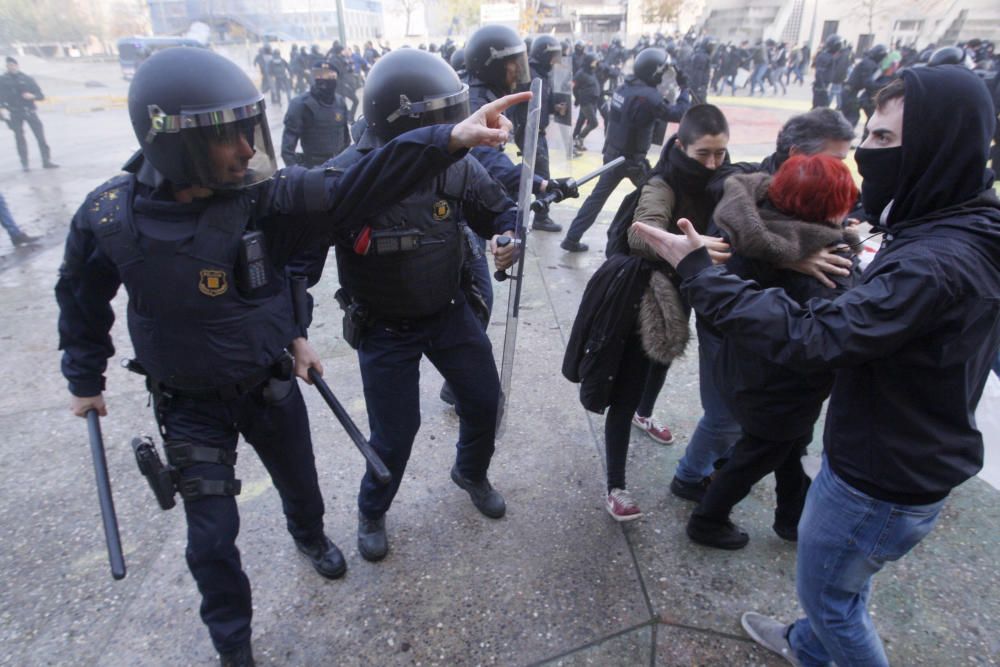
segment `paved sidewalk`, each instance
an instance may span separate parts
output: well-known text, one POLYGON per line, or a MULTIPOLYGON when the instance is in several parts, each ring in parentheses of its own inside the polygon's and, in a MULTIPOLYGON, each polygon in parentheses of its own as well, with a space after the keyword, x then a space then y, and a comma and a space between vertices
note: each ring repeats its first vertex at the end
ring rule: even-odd
MULTIPOLYGON (((437 397, 441 379, 431 365, 422 366, 422 424, 403 486, 387 520, 392 552, 378 565, 361 560, 355 545, 356 494, 363 462, 313 389, 306 391, 321 483, 327 503, 327 532, 344 550, 350 570, 342 581, 319 579, 287 536, 277 494, 250 448, 241 445, 241 550, 255 595, 255 652, 261 665, 783 665, 749 641, 738 626, 741 611, 755 610, 791 620, 799 613, 794 591, 794 548, 771 532, 772 478, 762 482, 734 515, 752 540, 743 552, 720 552, 693 545, 682 530, 692 505, 671 495, 666 485, 700 414, 695 348, 672 368, 654 415, 672 428, 679 444, 665 447, 634 431, 629 462, 629 487, 648 516, 621 527, 603 511, 603 418, 580 408, 575 387, 560 376, 561 357, 583 287, 603 258, 605 232, 618 203, 611 203, 584 239, 593 248, 583 256, 559 250, 560 234, 531 234, 508 430, 498 445, 490 478, 508 499, 508 515, 497 522, 482 517, 449 478, 458 418, 437 397)), ((53 287, 68 219, 86 192, 112 173, 135 145, 123 110, 110 108, 77 116, 45 116, 59 172, 20 174, 11 152, 0 164, 0 182, 19 222, 47 239, 37 250, 6 254, 0 266, 0 335, 6 391, 0 395, 0 453, 6 474, 0 492, 0 665, 211 665, 216 657, 197 613, 199 598, 184 562, 185 527, 181 510, 161 512, 135 466, 128 443, 133 434, 156 432, 141 380, 111 363, 104 433, 129 575, 114 583, 108 573, 83 421, 69 416, 58 360, 53 287)), ((902 561, 877 576, 871 609, 894 665, 1000 664, 1000 549, 1000 493, 978 477, 954 491, 933 534, 902 561)), ((364 431, 368 431, 356 358, 342 339, 332 270, 314 292, 318 306, 310 337, 325 361, 326 377, 364 431)), ((790 108, 754 108, 725 97, 737 160, 762 158, 790 108)), ((587 156, 567 165, 552 134, 553 175, 582 174, 599 164, 600 132, 594 132, 587 156)), ((500 353, 507 286, 499 286, 491 335, 500 353)), ((553 207, 555 221, 568 226, 579 200, 553 207)), ((131 354, 122 321, 115 328, 116 358, 131 354)), ((996 465, 998 449, 989 450, 986 465, 996 465)), ((123 296, 114 305, 123 320, 123 296)))

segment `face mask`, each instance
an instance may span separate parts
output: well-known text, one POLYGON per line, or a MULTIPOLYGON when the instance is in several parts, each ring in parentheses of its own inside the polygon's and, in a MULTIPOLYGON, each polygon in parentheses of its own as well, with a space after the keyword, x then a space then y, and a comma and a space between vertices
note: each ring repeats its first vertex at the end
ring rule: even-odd
POLYGON ((329 104, 334 101, 337 88, 337 80, 333 79, 316 79, 313 84, 312 89, 313 94, 322 102, 329 104))
POLYGON ((892 200, 895 194, 901 168, 902 146, 892 148, 872 149, 858 148, 854 153, 859 172, 863 179, 861 190, 861 198, 864 209, 869 215, 878 218, 892 200))

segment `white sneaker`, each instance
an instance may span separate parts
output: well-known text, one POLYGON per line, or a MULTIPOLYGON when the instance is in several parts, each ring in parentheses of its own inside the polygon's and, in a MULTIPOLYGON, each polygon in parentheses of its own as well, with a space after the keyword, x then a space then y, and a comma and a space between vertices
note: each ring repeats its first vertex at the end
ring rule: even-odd
POLYGON ((620 522, 631 521, 640 518, 642 514, 641 510, 628 491, 624 489, 613 488, 606 498, 606 508, 608 512, 615 520, 620 522))

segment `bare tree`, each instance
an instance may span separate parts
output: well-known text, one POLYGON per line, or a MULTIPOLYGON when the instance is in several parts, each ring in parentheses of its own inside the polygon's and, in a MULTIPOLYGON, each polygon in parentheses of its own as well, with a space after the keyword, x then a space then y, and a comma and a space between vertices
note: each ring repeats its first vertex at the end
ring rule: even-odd
POLYGON ((657 23, 661 31, 664 24, 672 22, 676 20, 685 0, 643 0, 642 9, 642 16, 645 23, 657 23))
POLYGON ((404 36, 410 36, 411 18, 413 13, 423 1, 421 0, 399 0, 399 2, 406 14, 406 26, 404 36))
POLYGON ((885 14, 887 10, 885 6, 885 0, 858 0, 854 6, 854 10, 862 14, 866 18, 868 34, 875 35, 874 25, 876 18, 885 14))

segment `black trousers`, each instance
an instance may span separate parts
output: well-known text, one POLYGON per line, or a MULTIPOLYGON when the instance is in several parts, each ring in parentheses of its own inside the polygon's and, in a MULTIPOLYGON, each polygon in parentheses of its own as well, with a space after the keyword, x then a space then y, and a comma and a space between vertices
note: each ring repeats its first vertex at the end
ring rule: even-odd
MULTIPOLYGON (((239 434, 254 448, 270 476, 280 496, 288 530, 295 539, 308 540, 322 536, 324 505, 317 478, 306 408, 296 380, 292 379, 284 388, 287 394, 274 400, 264 399, 263 386, 238 399, 222 402, 209 402, 178 398, 157 402, 166 440, 188 442, 199 446, 235 450, 239 434)), ((202 597, 200 612, 218 652, 231 651, 251 638, 252 602, 249 580, 242 568, 239 550, 236 545, 240 522, 236 499, 232 496, 205 496, 183 503, 188 529, 186 559, 202 597)), ((222 464, 199 463, 181 470, 182 479, 201 477, 208 480, 230 480, 235 478, 235 468, 222 464)))
POLYGON ((573 134, 574 138, 584 139, 592 130, 596 129, 598 125, 596 105, 592 103, 584 103, 580 105, 580 110, 578 118, 573 134))
POLYGON ((651 361, 645 354, 638 334, 633 334, 627 342, 615 382, 605 422, 605 445, 608 491, 614 488, 626 488, 626 465, 631 433, 631 423, 633 414, 648 417, 663 386, 669 366, 651 361))
POLYGON ((456 446, 456 466, 464 477, 476 481, 485 480, 495 447, 497 411, 499 406, 500 384, 490 341, 469 305, 460 297, 436 314, 407 326, 376 321, 359 346, 358 355, 371 433, 370 443, 392 473, 392 481, 386 485, 380 484, 369 469, 363 477, 358 497, 359 510, 368 518, 376 519, 388 511, 402 481, 421 420, 419 396, 420 361, 425 355, 442 375, 454 392, 459 423, 459 431, 456 446))
POLYGON ((28 166, 28 151, 26 139, 22 124, 27 123, 34 135, 38 144, 43 163, 48 163, 50 159, 50 150, 45 139, 43 125, 35 110, 20 110, 10 112, 10 120, 11 128, 14 133, 17 150, 22 166, 28 166))
POLYGON ((802 468, 800 460, 812 438, 811 432, 789 440, 777 441, 757 437, 745 431, 733 447, 730 458, 722 468, 717 471, 702 501, 694 512, 695 516, 722 523, 728 520, 732 508, 748 495, 753 486, 769 473, 775 472, 777 504, 775 512, 775 524, 788 527, 797 526, 804 504, 810 481, 802 468))

